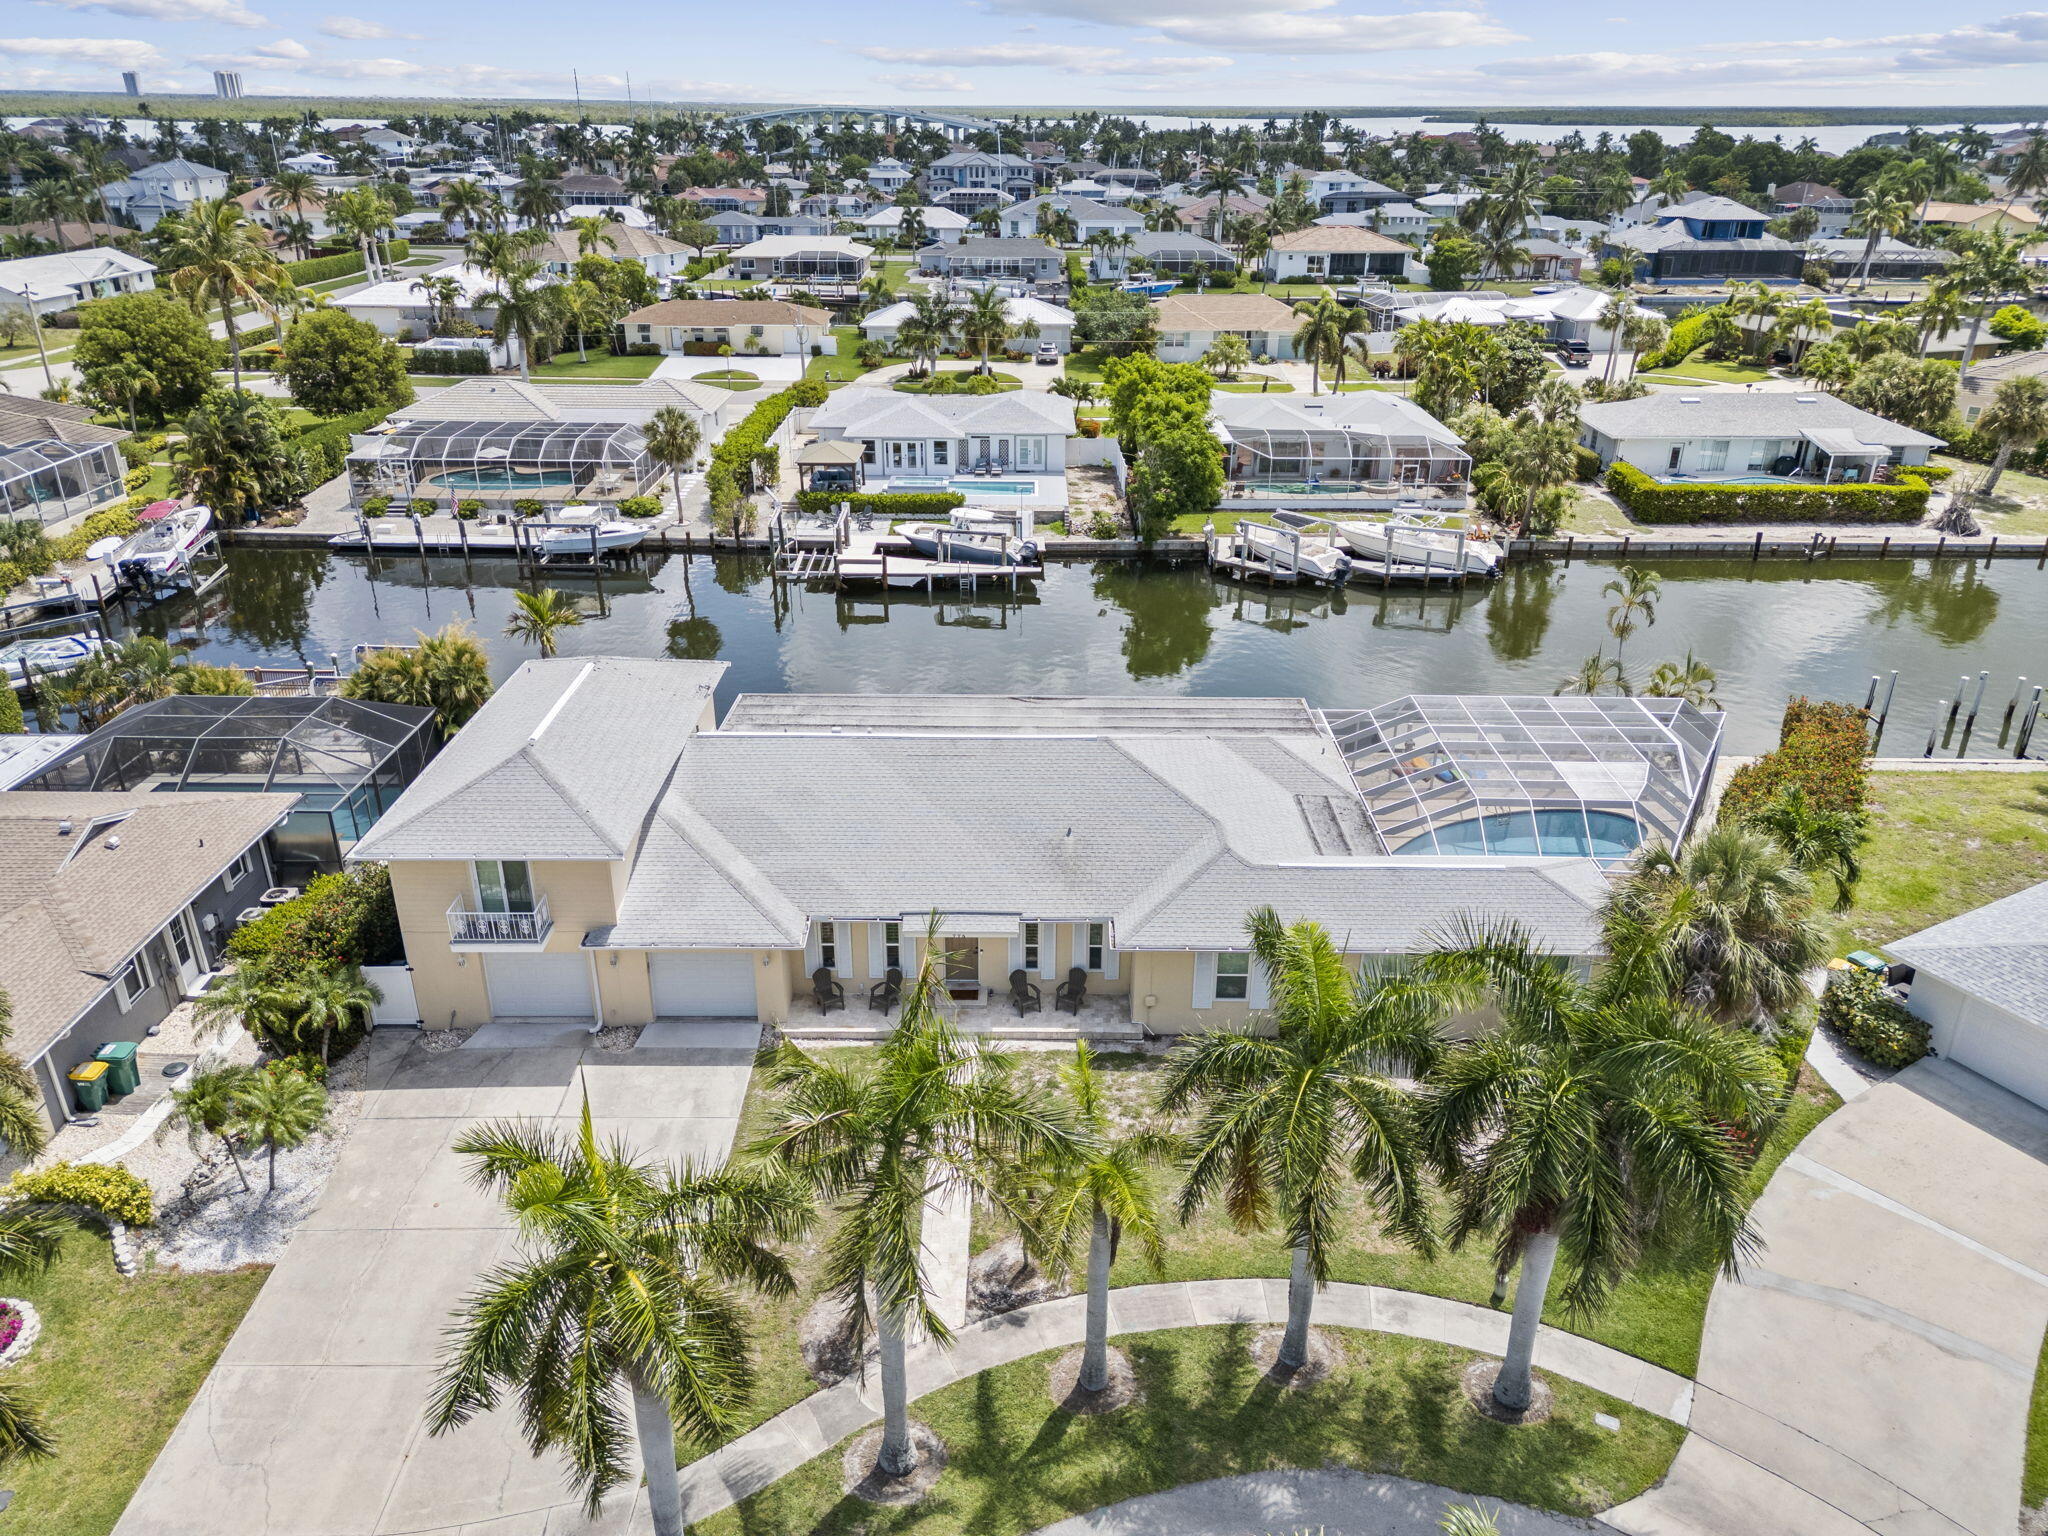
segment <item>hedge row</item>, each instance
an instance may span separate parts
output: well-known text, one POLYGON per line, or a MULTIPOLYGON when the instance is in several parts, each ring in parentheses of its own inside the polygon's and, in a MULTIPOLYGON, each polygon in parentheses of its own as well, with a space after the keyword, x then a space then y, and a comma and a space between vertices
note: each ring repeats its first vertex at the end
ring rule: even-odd
POLYGON ((288 439, 305 455, 309 486, 321 484, 341 472, 352 445, 351 435, 363 432, 385 419, 388 410, 373 409, 302 426, 295 431, 287 429, 288 439))
POLYGON ((706 479, 711 508, 715 516, 736 509, 742 497, 743 468, 758 461, 771 469, 778 460, 770 439, 794 408, 822 405, 829 392, 825 380, 801 380, 761 401, 713 447, 706 479))
POLYGON ((1608 469, 1604 486, 1637 522, 1656 524, 1866 523, 1918 523, 1926 513, 1929 483, 1902 469, 1896 483, 1813 486, 1704 483, 1665 484, 1625 461, 1617 460, 1608 469))
MULTIPOLYGON (((294 283, 303 286, 365 272, 364 256, 358 250, 285 264, 284 270, 294 283)), ((402 238, 385 242, 392 262, 402 262, 410 256, 410 243, 402 238)))
POLYGON ((1831 972, 1818 1007, 1819 1022, 1838 1030, 1845 1041, 1879 1068, 1902 1069, 1927 1055, 1931 1044, 1929 1027, 1896 1000, 1887 990, 1879 974, 1855 968, 1831 972))
POLYGON ((966 496, 951 492, 843 492, 824 490, 799 491, 795 499, 800 510, 809 513, 828 513, 844 502, 856 513, 866 512, 884 518, 940 518, 966 503, 966 496))
POLYGON ((488 349, 448 349, 414 350, 407 365, 409 372, 420 375, 481 375, 491 371, 491 356, 488 349))
POLYGON ((1734 819, 1770 804, 1784 788, 1802 786, 1814 807, 1863 815, 1867 798, 1870 749, 1866 713, 1859 707, 1845 703, 1796 697, 1788 702, 1781 724, 1780 746, 1739 769, 1731 778, 1721 801, 1721 815, 1734 819))

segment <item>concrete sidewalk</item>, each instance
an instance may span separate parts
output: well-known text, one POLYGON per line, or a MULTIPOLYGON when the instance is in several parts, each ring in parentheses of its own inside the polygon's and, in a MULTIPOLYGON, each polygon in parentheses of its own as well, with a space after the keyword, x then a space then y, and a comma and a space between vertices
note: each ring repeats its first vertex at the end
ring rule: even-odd
POLYGON ((1631 1536, 2014 1536, 2031 1391, 2048 1311, 2048 1114, 1967 1071, 1931 1058, 1862 1093, 1813 1131, 1774 1176, 1754 1214, 1766 1246, 1758 1263, 1716 1286, 1707 1318, 1691 1433, 1662 1484, 1603 1518, 1631 1536))

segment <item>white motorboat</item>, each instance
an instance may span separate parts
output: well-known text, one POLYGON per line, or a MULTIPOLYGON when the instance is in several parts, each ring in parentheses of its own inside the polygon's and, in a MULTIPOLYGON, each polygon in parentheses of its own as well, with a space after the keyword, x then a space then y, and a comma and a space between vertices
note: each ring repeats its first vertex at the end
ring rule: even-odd
POLYGON ((14 689, 25 689, 33 681, 60 678, 75 670, 93 655, 106 648, 106 642, 98 636, 63 635, 18 641, 0 649, 0 672, 14 689))
POLYGON ((646 528, 638 523, 604 517, 601 507, 571 507, 548 513, 531 536, 532 542, 543 554, 568 555, 591 552, 594 538, 596 550, 601 553, 631 549, 645 540, 646 528))
POLYGON ((894 533, 909 543, 915 552, 927 560, 989 565, 994 567, 1035 566, 1038 561, 1038 548, 1032 541, 1019 538, 999 528, 926 523, 906 523, 894 528, 894 533))
POLYGON ((1349 579, 1352 563, 1351 553, 1321 529, 1321 536, 1282 521, 1284 514, 1276 514, 1274 525, 1245 521, 1237 529, 1245 553, 1281 572, 1305 579, 1341 585, 1349 579))
POLYGON ((1503 555, 1499 544, 1476 536, 1465 513, 1432 513, 1416 503, 1380 517, 1334 519, 1304 512, 1282 511, 1272 514, 1275 525, 1332 533, 1352 555, 1379 561, 1393 561, 1460 571, 1468 575, 1497 575, 1503 555))
POLYGON ((146 524, 105 558, 116 579, 138 588, 157 589, 173 583, 184 574, 192 559, 207 540, 211 523, 211 510, 203 505, 173 511, 146 524))

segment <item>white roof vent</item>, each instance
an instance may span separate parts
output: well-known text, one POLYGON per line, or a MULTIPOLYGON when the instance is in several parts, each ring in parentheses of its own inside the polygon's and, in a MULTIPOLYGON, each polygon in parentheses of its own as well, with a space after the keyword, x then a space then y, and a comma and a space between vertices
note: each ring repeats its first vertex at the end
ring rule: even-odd
POLYGON ((1814 395, 1799 395, 1794 397, 1796 403, 1807 404, 1818 403, 1818 397, 1814 395))
POLYGON ((1680 402, 1688 405, 1701 403, 1702 397, 1694 395, 1679 396, 1680 402))

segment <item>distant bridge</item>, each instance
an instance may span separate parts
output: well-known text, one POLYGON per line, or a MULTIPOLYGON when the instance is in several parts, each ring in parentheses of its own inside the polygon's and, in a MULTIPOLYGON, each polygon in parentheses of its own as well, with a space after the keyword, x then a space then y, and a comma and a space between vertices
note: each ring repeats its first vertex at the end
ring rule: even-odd
POLYGON ((934 128, 955 141, 983 132, 998 132, 1000 124, 955 113, 908 108, 822 106, 783 107, 726 119, 729 124, 745 129, 759 124, 790 123, 823 128, 860 127, 888 132, 913 125, 934 128))

